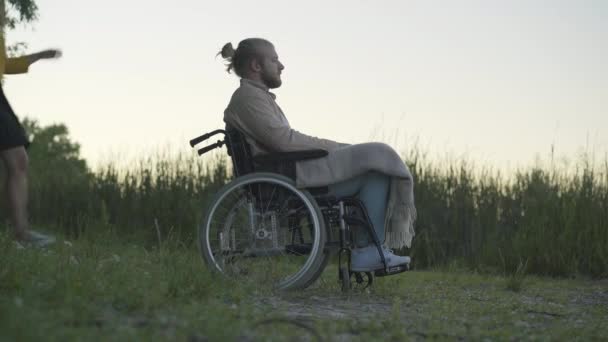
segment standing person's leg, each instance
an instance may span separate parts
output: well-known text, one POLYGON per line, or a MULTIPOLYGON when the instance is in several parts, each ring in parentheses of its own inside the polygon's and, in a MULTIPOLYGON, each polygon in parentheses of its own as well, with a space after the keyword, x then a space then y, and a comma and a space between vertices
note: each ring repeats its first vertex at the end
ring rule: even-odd
POLYGON ((18 239, 26 239, 29 228, 27 210, 28 185, 27 181, 28 157, 24 147, 20 146, 5 150, 0 152, 0 155, 6 166, 7 172, 6 188, 7 194, 8 204, 11 212, 10 219, 13 226, 15 237, 18 239))
POLYGON ((6 190, 7 192, 8 204, 10 208, 10 218, 16 240, 41 247, 52 243, 56 240, 51 236, 47 236, 33 231, 29 229, 28 215, 27 211, 28 195, 28 156, 26 150, 29 143, 24 130, 8 102, 0 84, 0 157, 6 166, 7 172, 6 190))
POLYGON ((30 230, 29 226, 27 209, 28 197, 28 157, 24 146, 19 146, 0 151, 0 156, 6 166, 7 172, 7 176, 6 187, 8 203, 10 211, 10 220, 13 227, 15 240, 40 247, 46 246, 55 242, 55 238, 30 230))

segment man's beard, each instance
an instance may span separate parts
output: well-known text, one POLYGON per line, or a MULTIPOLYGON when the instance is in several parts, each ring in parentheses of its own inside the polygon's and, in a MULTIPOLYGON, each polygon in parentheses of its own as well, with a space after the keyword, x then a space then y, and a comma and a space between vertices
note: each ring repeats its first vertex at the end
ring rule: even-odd
POLYGON ((280 87, 282 83, 282 81, 279 76, 275 77, 270 76, 268 73, 263 73, 262 76, 262 80, 265 85, 269 88, 272 89, 280 87))

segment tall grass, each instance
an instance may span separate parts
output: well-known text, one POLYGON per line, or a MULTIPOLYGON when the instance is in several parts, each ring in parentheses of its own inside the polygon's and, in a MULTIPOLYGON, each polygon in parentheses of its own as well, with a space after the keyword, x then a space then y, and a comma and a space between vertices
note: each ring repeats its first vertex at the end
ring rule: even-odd
POLYGON ((548 167, 537 166, 517 171, 510 177, 503 177, 500 173, 472 168, 466 161, 455 162, 445 167, 439 167, 428 162, 418 154, 414 153, 408 159, 416 181, 415 193, 418 212, 417 235, 411 253, 419 266, 426 267, 463 259, 469 266, 480 270, 501 269, 515 272, 523 260, 527 260, 527 271, 532 273, 559 276, 569 276, 581 274, 599 277, 608 276, 608 165, 606 161, 602 167, 593 167, 587 156, 572 168, 560 168, 552 164, 548 167))
MULTIPOLYGON (((527 263, 526 272, 558 276, 588 275, 595 277, 608 277, 608 161, 599 167, 593 165, 585 158, 571 168, 561 168, 554 165, 529 167, 506 177, 499 172, 477 167, 464 159, 443 164, 429 161, 420 153, 414 152, 404 157, 415 177, 415 193, 418 212, 417 231, 412 250, 406 251, 412 256, 417 268, 431 267, 462 260, 470 267, 482 271, 516 271, 524 259, 527 263)), ((121 234, 135 234, 148 243, 157 243, 157 233, 176 236, 186 244, 192 243, 197 226, 211 198, 230 177, 229 160, 220 153, 212 158, 201 159, 189 154, 172 155, 159 153, 130 164, 126 169, 109 163, 95 171, 66 172, 66 166, 32 158, 30 213, 34 224, 55 228, 72 237, 91 227, 110 227, 121 234)))
POLYGON ((212 196, 228 179, 228 165, 225 157, 199 159, 191 155, 180 154, 175 156, 159 155, 153 158, 147 158, 136 163, 132 169, 121 170, 110 164, 97 171, 90 187, 91 195, 97 202, 96 206, 99 211, 99 217, 120 229, 145 232, 148 237, 156 237, 159 230, 161 234, 177 234, 187 241, 191 241, 196 232, 196 228, 212 196))
MULTIPOLYGON (((85 230, 101 226, 116 230, 126 236, 135 236, 146 241, 156 243, 159 233, 164 237, 171 234, 187 242, 191 242, 196 234, 196 228, 211 197, 228 179, 229 166, 225 157, 219 155, 202 159, 190 154, 172 154, 160 152, 153 156, 134 161, 129 168, 119 167, 110 162, 93 171, 84 168, 78 172, 68 172, 64 166, 45 159, 30 158, 30 195, 29 208, 32 224, 43 229, 60 231, 68 237, 77 237, 85 230)), ((2 205, 2 213, 6 221, 8 217, 7 205, 2 205)))

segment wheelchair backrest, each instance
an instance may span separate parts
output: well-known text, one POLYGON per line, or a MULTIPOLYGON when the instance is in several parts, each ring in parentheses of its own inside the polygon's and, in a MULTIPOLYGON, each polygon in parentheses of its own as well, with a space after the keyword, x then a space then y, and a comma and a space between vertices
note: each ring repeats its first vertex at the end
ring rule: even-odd
POLYGON ((226 145, 228 153, 232 160, 234 174, 235 178, 246 174, 254 172, 254 168, 251 149, 244 135, 236 129, 226 125, 226 145))

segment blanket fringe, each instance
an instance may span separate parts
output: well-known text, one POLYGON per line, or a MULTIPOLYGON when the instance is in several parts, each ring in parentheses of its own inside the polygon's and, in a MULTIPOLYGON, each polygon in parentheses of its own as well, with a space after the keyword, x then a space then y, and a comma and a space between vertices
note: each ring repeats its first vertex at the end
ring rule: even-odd
POLYGON ((399 249, 405 247, 411 247, 412 240, 415 235, 414 224, 417 214, 415 205, 412 203, 403 208, 387 211, 387 218, 389 222, 384 226, 386 227, 385 240, 386 245, 390 248, 399 249))

